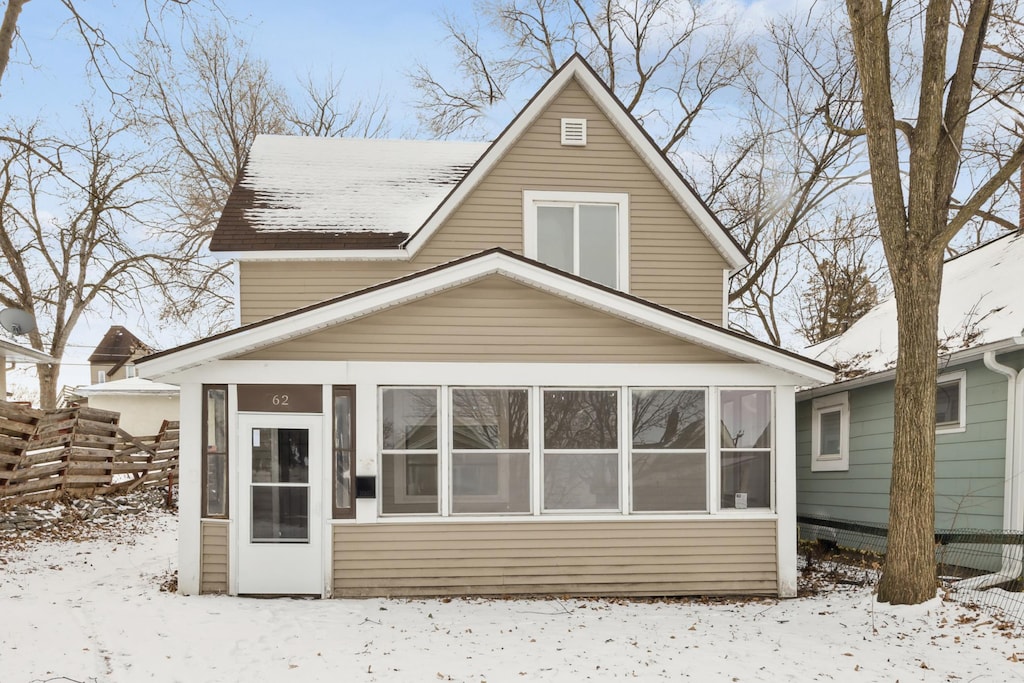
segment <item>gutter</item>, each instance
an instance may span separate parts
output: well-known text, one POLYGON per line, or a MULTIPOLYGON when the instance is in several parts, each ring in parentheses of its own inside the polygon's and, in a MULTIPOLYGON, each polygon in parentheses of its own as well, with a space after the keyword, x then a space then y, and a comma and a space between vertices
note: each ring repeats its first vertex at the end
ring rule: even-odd
MULTIPOLYGON (((1018 415, 1024 407, 1024 371, 1018 371, 995 360, 995 351, 985 351, 984 363, 987 368, 1007 377, 1007 411, 1003 526, 1005 530, 1024 530, 1024 502, 1018 478, 1024 468, 1024 419, 1020 419, 1018 415)), ((1021 576, 1024 565, 1021 545, 1002 545, 1002 564, 997 572, 956 582, 955 589, 982 589, 1017 579, 1021 576)))

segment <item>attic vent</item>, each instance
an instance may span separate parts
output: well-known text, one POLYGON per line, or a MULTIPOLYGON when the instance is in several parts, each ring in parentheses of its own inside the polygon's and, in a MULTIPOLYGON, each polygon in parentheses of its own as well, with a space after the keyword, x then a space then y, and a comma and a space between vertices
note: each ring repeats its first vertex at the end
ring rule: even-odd
POLYGON ((561 118, 561 144, 567 146, 585 146, 587 141, 587 123, 586 119, 567 118, 561 118))

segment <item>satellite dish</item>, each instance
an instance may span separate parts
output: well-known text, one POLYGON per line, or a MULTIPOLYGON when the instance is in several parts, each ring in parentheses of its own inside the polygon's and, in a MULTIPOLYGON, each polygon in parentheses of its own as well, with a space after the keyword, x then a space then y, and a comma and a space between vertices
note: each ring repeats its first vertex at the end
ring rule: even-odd
POLYGON ((31 313, 18 309, 13 309, 9 308, 0 311, 0 326, 12 334, 16 335, 28 334, 36 330, 36 323, 34 318, 31 313))

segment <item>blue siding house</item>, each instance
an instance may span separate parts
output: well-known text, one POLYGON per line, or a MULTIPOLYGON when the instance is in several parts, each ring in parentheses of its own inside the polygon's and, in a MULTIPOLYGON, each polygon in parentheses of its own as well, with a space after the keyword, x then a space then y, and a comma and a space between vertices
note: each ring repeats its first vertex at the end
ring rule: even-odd
MULTIPOLYGON (((936 529, 1024 530, 1024 479, 1024 257, 1024 234, 1018 232, 1001 237, 945 263, 940 311, 940 347, 936 410, 936 529)), ((887 525, 893 434, 893 399, 896 358, 896 302, 891 298, 880 303, 843 334, 808 349, 806 354, 839 367, 836 382, 797 393, 797 504, 798 516, 879 525, 887 525)), ((1021 574, 1019 557, 1014 566, 977 568, 1021 574)))

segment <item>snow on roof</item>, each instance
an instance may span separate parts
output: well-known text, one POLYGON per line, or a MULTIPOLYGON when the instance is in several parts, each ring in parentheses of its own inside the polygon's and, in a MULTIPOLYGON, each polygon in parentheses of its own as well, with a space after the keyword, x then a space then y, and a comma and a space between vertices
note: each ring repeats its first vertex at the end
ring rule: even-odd
MULTIPOLYGON (((1021 336, 1024 325, 1024 294, 1020 291, 1024 280, 1024 234, 1011 233, 945 262, 939 314, 938 335, 941 353, 952 353, 985 344, 1021 336)), ((891 295, 857 321, 843 334, 807 348, 804 353, 819 360, 835 365, 849 377, 890 369, 895 366, 897 355, 897 324, 895 299, 891 295)))
POLYGON ((0 338, 0 362, 27 363, 53 363, 57 362, 54 358, 46 354, 27 347, 22 346, 0 338))
POLYGON ((138 377, 99 383, 78 388, 75 393, 84 396, 124 394, 165 395, 171 394, 178 395, 179 387, 175 385, 157 382, 138 377))
POLYGON ((323 138, 261 134, 254 141, 241 185, 256 192, 256 206, 245 209, 245 217, 257 231, 304 231, 410 233, 421 225, 488 147, 489 143, 438 141, 323 138))

